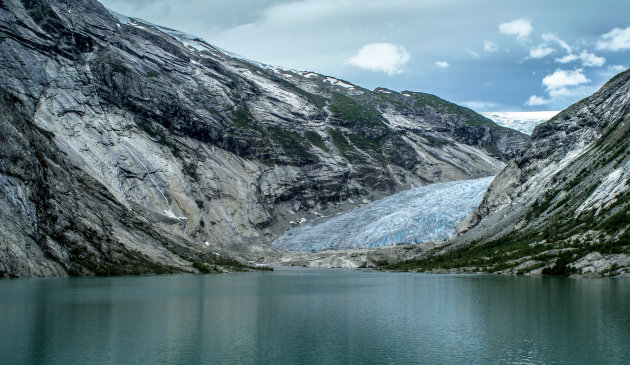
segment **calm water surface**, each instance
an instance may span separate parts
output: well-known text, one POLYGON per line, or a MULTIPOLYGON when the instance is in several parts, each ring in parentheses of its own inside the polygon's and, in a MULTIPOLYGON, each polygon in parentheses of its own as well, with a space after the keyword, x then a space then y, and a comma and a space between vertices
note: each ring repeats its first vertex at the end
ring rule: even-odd
POLYGON ((562 364, 630 364, 630 280, 563 279, 481 276, 288 270, 275 272, 196 276, 192 275, 141 277, 0 280, 0 364, 304 364, 444 364, 467 363, 562 364))

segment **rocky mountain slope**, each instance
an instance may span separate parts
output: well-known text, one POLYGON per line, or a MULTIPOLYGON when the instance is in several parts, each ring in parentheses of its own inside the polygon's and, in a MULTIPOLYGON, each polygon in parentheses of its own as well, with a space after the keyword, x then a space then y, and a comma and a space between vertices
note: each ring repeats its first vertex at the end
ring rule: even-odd
POLYGON ((483 270, 537 274, 541 273, 564 275, 575 273, 586 275, 616 275, 630 270, 630 70, 614 77, 595 94, 578 102, 534 130, 530 145, 515 157, 491 184, 477 211, 459 226, 460 234, 448 248, 439 250, 442 255, 407 263, 407 267, 441 268, 466 267, 470 270, 483 270))
POLYGON ((309 72, 292 71, 260 65, 223 52, 198 38, 142 21, 112 14, 94 0, 0 0, 0 110, 2 129, 0 155, 0 276, 77 275, 217 270, 242 265, 226 257, 260 258, 270 251, 269 243, 289 227, 289 222, 346 210, 367 201, 415 186, 494 175, 528 141, 528 136, 499 126, 476 113, 428 94, 408 92, 399 93, 384 89, 367 90, 340 80, 309 72))

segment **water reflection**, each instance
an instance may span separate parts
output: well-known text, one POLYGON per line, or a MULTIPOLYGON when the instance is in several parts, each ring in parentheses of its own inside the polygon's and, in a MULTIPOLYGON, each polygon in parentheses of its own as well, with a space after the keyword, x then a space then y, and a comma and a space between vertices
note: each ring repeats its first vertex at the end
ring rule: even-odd
POLYGON ((127 277, 123 278, 0 280, 0 358, 6 363, 197 364, 201 363, 278 364, 311 363, 333 364, 434 363, 630 363, 630 283, 626 280, 583 280, 482 276, 434 276, 418 274, 364 273, 341 271, 282 271, 284 272, 198 276, 127 277))

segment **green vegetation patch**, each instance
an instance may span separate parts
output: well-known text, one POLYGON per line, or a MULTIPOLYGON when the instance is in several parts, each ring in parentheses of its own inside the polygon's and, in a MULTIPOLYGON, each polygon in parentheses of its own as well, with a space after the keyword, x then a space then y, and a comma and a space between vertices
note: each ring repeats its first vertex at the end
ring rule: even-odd
POLYGON ((378 151, 382 146, 385 136, 374 137, 363 135, 365 134, 349 133, 348 138, 354 145, 362 150, 367 151, 378 151))
POLYGON ((304 137, 313 145, 325 151, 328 151, 328 149, 325 144, 325 143, 319 133, 312 131, 307 131, 304 133, 304 137))
POLYGON ((247 108, 241 105, 237 109, 233 111, 234 125, 241 129, 255 129, 255 122, 253 117, 247 108))
POLYGON ((288 156, 292 156, 313 162, 318 160, 317 157, 312 154, 308 151, 308 146, 310 146, 304 138, 295 132, 274 126, 269 126, 267 129, 269 136, 273 142, 280 145, 288 156))
POLYGON ((221 257, 212 261, 211 263, 205 263, 197 261, 193 261, 192 266, 200 272, 205 274, 210 273, 218 273, 223 272, 222 268, 226 269, 230 271, 238 272, 253 271, 273 271, 273 268, 269 267, 257 267, 249 265, 243 264, 235 260, 221 257))
POLYGON ((355 150, 345 137, 342 132, 336 129, 328 129, 328 132, 331 137, 332 142, 341 154, 343 156, 350 162, 354 161, 354 157, 349 154, 349 152, 355 151, 355 150))
POLYGON ((417 108, 421 108, 430 107, 443 114, 457 114, 462 115, 468 118, 465 124, 472 126, 480 126, 499 127, 495 123, 470 109, 447 101, 431 94, 423 93, 414 93, 408 92, 412 97, 414 101, 413 105, 417 108))
POLYGON ((110 65, 112 68, 112 72, 115 73, 121 73, 126 74, 131 72, 131 70, 127 67, 126 66, 114 63, 110 63, 110 65))
POLYGON ((330 110, 335 117, 341 120, 343 125, 349 126, 362 125, 360 126, 373 127, 383 125, 381 114, 376 109, 364 102, 360 102, 342 94, 334 93, 331 100, 330 106, 330 110))
POLYGON ((158 143, 165 146, 171 150, 172 154, 176 156, 179 154, 180 150, 177 146, 165 133, 160 127, 156 127, 149 121, 144 119, 136 123, 139 128, 150 136, 156 139, 158 143))

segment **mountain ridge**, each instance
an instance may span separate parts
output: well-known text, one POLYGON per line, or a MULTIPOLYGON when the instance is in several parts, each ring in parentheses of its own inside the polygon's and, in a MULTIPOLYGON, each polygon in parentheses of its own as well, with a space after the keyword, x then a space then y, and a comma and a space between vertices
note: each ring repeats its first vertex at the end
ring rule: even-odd
POLYGON ((599 276, 627 275, 630 270, 630 151, 630 69, 615 76, 593 95, 577 102, 548 121, 534 128, 529 146, 516 156, 495 179, 488 189, 478 209, 459 226, 459 234, 446 246, 427 256, 391 266, 395 268, 454 269, 469 271, 486 271, 506 273, 599 276))
POLYGON ((203 50, 185 44, 155 27, 133 19, 126 25, 95 1, 3 0, 0 7, 0 86, 5 126, 11 137, 0 155, 3 192, 0 268, 3 276, 97 275, 167 272, 191 272, 242 269, 245 263, 262 259, 270 250, 269 243, 288 228, 291 220, 316 218, 317 214, 345 211, 371 200, 419 185, 494 175, 529 139, 519 132, 501 128, 485 117, 428 94, 373 92, 325 75, 265 68, 233 57, 200 40, 190 40, 203 50), (97 198, 84 194, 95 190, 97 198), (33 154, 22 154, 31 147, 33 154))

